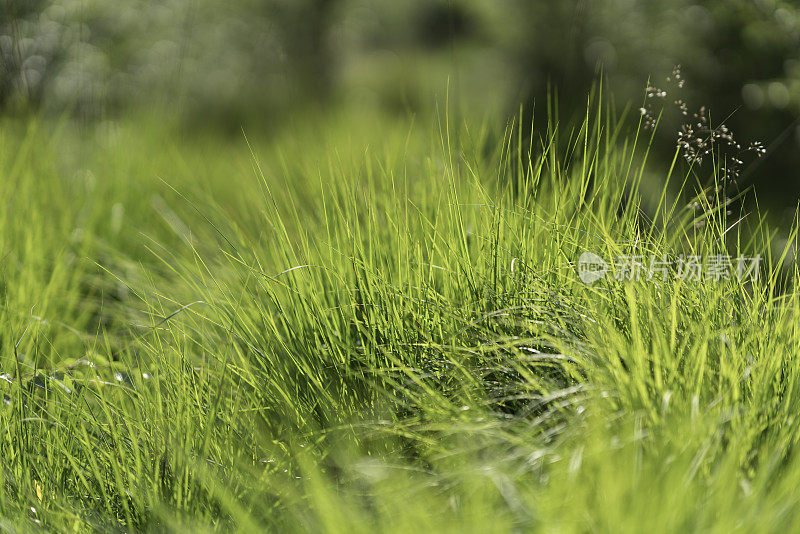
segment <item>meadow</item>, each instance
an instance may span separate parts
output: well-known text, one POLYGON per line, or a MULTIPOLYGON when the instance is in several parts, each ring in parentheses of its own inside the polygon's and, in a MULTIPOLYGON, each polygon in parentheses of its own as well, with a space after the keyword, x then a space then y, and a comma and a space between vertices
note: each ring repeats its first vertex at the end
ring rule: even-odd
POLYGON ((800 436, 800 295, 793 284, 795 230, 782 248, 758 210, 730 214, 696 189, 707 177, 683 168, 679 158, 665 168, 646 162, 652 133, 596 105, 573 130, 553 123, 524 147, 511 126, 441 113, 431 120, 368 115, 355 110, 295 120, 272 135, 188 133, 159 118, 85 124, 45 119, 5 119, 0 125, 0 344, 0 531, 95 531, 389 532, 786 532, 800 522, 800 463, 795 448, 800 436), (587 251, 602 257, 762 257, 757 275, 688 279, 670 272, 637 280, 609 275, 589 285, 580 280, 578 258, 587 251))

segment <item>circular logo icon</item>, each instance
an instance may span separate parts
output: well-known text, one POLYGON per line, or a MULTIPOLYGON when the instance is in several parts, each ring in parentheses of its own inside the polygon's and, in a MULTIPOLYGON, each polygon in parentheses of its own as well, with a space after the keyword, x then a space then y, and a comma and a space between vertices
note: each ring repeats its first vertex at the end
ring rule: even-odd
POLYGON ((578 271, 579 277, 584 284, 591 284, 604 277, 609 269, 608 265, 605 260, 596 254, 589 252, 583 252, 579 258, 578 267, 578 271))

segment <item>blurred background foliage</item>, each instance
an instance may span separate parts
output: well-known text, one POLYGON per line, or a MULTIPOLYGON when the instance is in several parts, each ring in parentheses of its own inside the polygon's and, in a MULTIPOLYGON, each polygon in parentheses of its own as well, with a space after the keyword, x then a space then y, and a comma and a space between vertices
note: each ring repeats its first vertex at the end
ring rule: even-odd
MULTIPOLYGON (((641 104, 648 79, 657 85, 680 63, 687 83, 682 96, 693 110, 705 104, 744 140, 761 139, 771 152, 743 177, 759 181, 758 192, 780 206, 793 208, 800 193, 800 8, 793 2, 774 0, 675 0, 656 2, 625 0, 220 0, 115 0, 3 0, 0 34, 0 107, 5 114, 37 112, 60 115, 66 112, 90 121, 112 119, 128 113, 176 110, 185 125, 237 132, 242 128, 277 128, 290 117, 334 106, 356 105, 390 112, 428 114, 447 97, 452 106, 467 113, 517 116, 522 105, 524 121, 530 122, 534 102, 545 103, 549 88, 557 88, 560 116, 566 119, 585 108, 586 94, 602 69, 605 85, 620 109, 629 103, 635 111, 641 104)), ((667 123, 655 148, 665 159, 672 156, 677 123, 667 123)))

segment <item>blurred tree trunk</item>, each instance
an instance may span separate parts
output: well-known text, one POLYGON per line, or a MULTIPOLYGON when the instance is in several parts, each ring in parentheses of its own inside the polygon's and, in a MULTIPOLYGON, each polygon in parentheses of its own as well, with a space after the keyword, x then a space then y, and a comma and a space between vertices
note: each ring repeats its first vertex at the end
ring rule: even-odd
POLYGON ((30 19, 38 16, 44 8, 45 4, 44 0, 0 0, 0 109, 4 110, 14 105, 28 105, 40 99, 41 95, 40 85, 32 82, 25 71, 24 63, 28 56, 34 54, 36 50, 22 50, 21 45, 20 25, 26 19, 30 19))
POLYGON ((292 8, 286 24, 283 28, 289 65, 290 75, 295 76, 295 81, 301 92, 316 100, 325 101, 331 94, 335 74, 334 55, 332 48, 331 35, 336 19, 336 10, 341 0, 310 0, 306 2, 300 2, 292 8))

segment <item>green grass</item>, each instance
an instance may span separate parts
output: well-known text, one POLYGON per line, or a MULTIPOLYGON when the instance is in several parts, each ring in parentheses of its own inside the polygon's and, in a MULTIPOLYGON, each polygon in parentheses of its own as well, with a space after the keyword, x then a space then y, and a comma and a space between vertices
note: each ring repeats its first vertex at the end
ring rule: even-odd
POLYGON ((798 442, 800 435, 800 299, 780 252, 770 249, 771 235, 756 212, 737 224, 718 210, 701 219, 685 206, 694 181, 677 169, 644 166, 649 137, 594 111, 571 135, 544 134, 529 162, 514 141, 498 141, 491 124, 467 120, 411 121, 343 114, 314 122, 301 120, 269 138, 224 140, 139 120, 89 128, 36 121, 3 123, 0 129, 0 296, 0 393, 0 530, 137 531, 204 530, 362 532, 685 532, 784 532, 800 521, 798 442), (575 262, 584 250, 612 259, 623 254, 721 254, 765 256, 759 279, 617 281, 611 276, 588 287, 579 280, 575 262))

